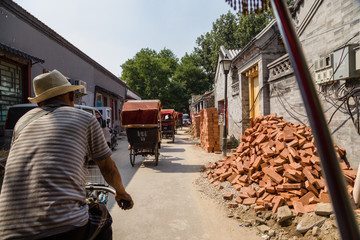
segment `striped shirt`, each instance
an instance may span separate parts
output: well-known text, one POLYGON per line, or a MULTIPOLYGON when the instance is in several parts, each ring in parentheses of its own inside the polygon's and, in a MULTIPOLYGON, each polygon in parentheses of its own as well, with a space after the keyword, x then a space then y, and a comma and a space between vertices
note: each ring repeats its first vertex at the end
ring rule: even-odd
MULTIPOLYGON (((0 239, 36 239, 58 234, 86 225, 88 218, 88 207, 85 201, 85 180, 87 171, 85 167, 85 155, 97 162, 110 156, 111 152, 105 140, 98 122, 94 116, 82 110, 73 107, 63 106, 29 123, 21 132, 17 139, 13 141, 6 165, 3 185, 0 196, 0 239)), ((42 109, 35 108, 24 115, 15 126, 15 131, 26 120, 42 109)))

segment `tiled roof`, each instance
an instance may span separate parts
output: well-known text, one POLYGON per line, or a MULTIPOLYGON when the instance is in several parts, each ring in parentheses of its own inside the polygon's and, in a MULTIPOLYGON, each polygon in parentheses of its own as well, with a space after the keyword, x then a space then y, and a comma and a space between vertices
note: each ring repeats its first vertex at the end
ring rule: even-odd
POLYGON ((21 57, 25 59, 30 60, 32 65, 36 63, 43 63, 46 61, 42 59, 41 59, 26 53, 20 50, 13 48, 2 43, 0 43, 0 50, 4 50, 5 51, 21 57))

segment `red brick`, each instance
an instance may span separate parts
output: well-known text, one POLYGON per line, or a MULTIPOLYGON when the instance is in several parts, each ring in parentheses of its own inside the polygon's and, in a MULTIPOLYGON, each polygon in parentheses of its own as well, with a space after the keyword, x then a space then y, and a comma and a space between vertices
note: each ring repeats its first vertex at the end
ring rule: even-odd
POLYGON ((292 202, 294 209, 294 210, 296 214, 297 215, 301 214, 299 213, 304 214, 305 212, 305 210, 303 205, 302 202, 298 201, 294 201, 292 202))
POLYGON ((305 213, 307 213, 314 212, 317 205, 318 204, 308 204, 310 205, 305 205, 304 207, 305 213))
POLYGON ((299 144, 298 140, 296 139, 294 139, 294 140, 288 143, 287 144, 288 147, 293 147, 291 148, 298 146, 299 144))
POLYGON ((324 179, 316 179, 316 181, 314 185, 317 189, 323 189, 326 185, 326 183, 324 179))
POLYGON ((265 211, 265 206, 263 205, 257 205, 259 206, 255 206, 254 209, 255 212, 261 211, 265 211))
POLYGON ((312 174, 311 175, 310 169, 309 171, 306 167, 305 169, 304 167, 303 172, 305 176, 309 181, 311 184, 314 184, 316 180, 312 174))
POLYGON ((240 176, 238 174, 234 173, 232 173, 231 176, 227 177, 227 181, 230 181, 228 182, 233 183, 233 180, 235 184, 236 182, 239 178, 240 176))
POLYGON ((239 195, 240 198, 244 199, 249 197, 249 195, 245 192, 240 192, 239 195))
POLYGON ((257 170, 262 162, 262 160, 261 156, 258 156, 255 160, 252 166, 253 168, 257 170))
POLYGON ((284 199, 282 197, 278 196, 276 196, 272 201, 274 204, 272 211, 274 213, 276 212, 278 208, 282 206, 284 203, 284 199))
POLYGON ((300 157, 297 151, 292 147, 288 146, 289 153, 290 153, 292 157, 296 159, 300 159, 300 157))
POLYGON ((256 195, 258 198, 264 194, 265 193, 265 189, 263 188, 259 188, 258 190, 257 188, 256 195))
POLYGON ((319 198, 313 197, 309 199, 309 203, 312 204, 320 203, 318 202, 320 201, 319 198))
POLYGON ((299 196, 303 196, 305 194, 300 191, 296 190, 292 190, 288 192, 291 193, 295 194, 299 196))
POLYGON ((299 189, 301 188, 301 184, 299 183, 284 183, 283 186, 285 190, 294 190, 299 189))
POLYGON ((252 189, 247 190, 247 195, 248 193, 249 197, 255 197, 256 195, 256 191, 255 190, 251 188, 252 189))
POLYGON ((275 187, 270 186, 266 186, 265 189, 266 192, 272 193, 276 193, 276 191, 275 187))
POLYGON ((245 205, 252 205, 256 203, 257 198, 247 198, 245 199, 244 199, 242 204, 245 205))
POLYGON ((241 197, 237 197, 235 200, 236 203, 241 204, 242 204, 243 200, 241 197))
POLYGON ((231 208, 237 208, 238 207, 238 203, 228 203, 228 207, 231 208))
POLYGON ((283 148, 283 150, 280 154, 279 156, 284 159, 288 159, 289 151, 286 147, 284 150, 283 148))
POLYGON ((295 197, 297 195, 289 193, 288 193, 282 192, 284 193, 280 193, 280 196, 287 200, 291 200, 290 199, 295 197))
POLYGON ((319 195, 320 202, 325 203, 331 203, 331 200, 329 194, 325 192, 321 192, 319 195))
POLYGON ((283 179, 279 174, 274 171, 270 170, 265 174, 267 175, 275 182, 279 184, 282 183, 283 179))
POLYGON ((226 172, 226 169, 224 168, 218 168, 215 172, 216 175, 220 175, 226 172))
POLYGON ((304 149, 309 148, 314 148, 315 147, 313 143, 310 142, 305 144, 301 147, 304 149))
POLYGON ((232 175, 232 172, 228 171, 229 172, 226 172, 220 175, 220 178, 226 179, 228 177, 232 175))
POLYGON ((314 193, 313 192, 309 192, 307 193, 299 199, 299 203, 300 201, 304 206, 309 204, 309 202, 310 198, 315 197, 316 197, 314 193))
POLYGON ((290 165, 293 169, 297 170, 301 170, 304 168, 298 163, 291 163, 290 165))
POLYGON ((248 176, 246 175, 244 175, 240 177, 239 180, 241 182, 246 183, 248 178, 248 176))
POLYGON ((227 193, 223 195, 223 198, 226 200, 232 200, 233 198, 233 193, 227 193))
POLYGON ((317 196, 319 195, 319 193, 315 187, 308 181, 305 181, 305 185, 306 189, 307 189, 312 192, 317 196))
POLYGON ((239 184, 235 184, 234 186, 233 184, 233 188, 237 191, 241 191, 240 190, 243 186, 239 184))
POLYGON ((266 202, 271 202, 272 200, 275 196, 276 195, 270 194, 268 195, 264 198, 265 203, 266 202))
POLYGON ((284 171, 284 172, 283 176, 288 178, 289 179, 294 182, 298 182, 302 181, 298 178, 294 176, 287 171, 284 171))

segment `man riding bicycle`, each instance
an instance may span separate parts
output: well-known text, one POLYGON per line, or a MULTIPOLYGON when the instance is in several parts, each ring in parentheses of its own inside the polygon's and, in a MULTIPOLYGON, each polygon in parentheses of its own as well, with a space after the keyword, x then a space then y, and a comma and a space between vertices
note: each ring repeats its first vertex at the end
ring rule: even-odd
POLYGON ((133 207, 132 197, 125 191, 119 171, 111 158, 111 152, 105 140, 98 122, 94 116, 84 111, 74 108, 74 91, 84 86, 73 86, 59 71, 55 70, 35 77, 33 83, 36 97, 28 99, 31 103, 37 103, 38 107, 25 114, 17 123, 15 127, 11 147, 6 165, 4 180, 0 196, 0 239, 94 239, 93 232, 99 232, 95 239, 112 239, 111 224, 98 231, 89 219, 88 206, 85 200, 86 159, 92 159, 98 166, 104 178, 116 191, 115 198, 120 208, 127 210, 133 207))

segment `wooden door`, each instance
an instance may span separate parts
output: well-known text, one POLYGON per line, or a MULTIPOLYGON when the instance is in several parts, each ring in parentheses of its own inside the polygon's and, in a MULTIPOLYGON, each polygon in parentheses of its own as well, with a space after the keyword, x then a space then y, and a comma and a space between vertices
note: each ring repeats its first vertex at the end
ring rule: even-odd
POLYGON ((254 76, 249 78, 249 100, 250 118, 254 119, 259 116, 260 112, 259 100, 260 96, 258 96, 259 92, 259 81, 258 76, 254 76))

